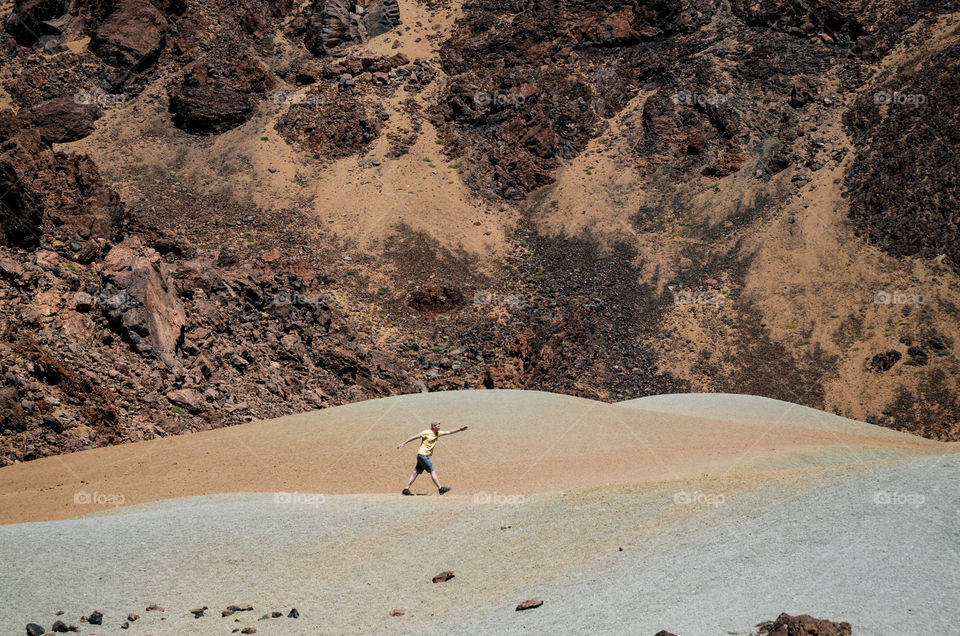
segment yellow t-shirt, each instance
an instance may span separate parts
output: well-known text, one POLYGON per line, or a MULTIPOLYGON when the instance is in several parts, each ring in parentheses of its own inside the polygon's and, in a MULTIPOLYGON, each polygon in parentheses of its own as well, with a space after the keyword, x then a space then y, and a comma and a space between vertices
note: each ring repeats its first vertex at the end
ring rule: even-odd
POLYGON ((418 450, 418 454, 430 456, 439 436, 443 434, 440 431, 435 435, 431 429, 427 429, 420 433, 421 439, 421 444, 418 450))

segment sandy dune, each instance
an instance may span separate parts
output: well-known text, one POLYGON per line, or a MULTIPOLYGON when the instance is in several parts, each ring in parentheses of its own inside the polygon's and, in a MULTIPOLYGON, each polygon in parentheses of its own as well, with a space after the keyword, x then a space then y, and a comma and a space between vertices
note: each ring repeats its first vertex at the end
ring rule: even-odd
MULTIPOLYGON (((566 396, 520 391, 468 391, 400 396, 239 426, 41 459, 0 470, 0 524, 72 518, 113 506, 120 498, 127 505, 178 497, 233 492, 267 492, 290 491, 332 494, 399 493, 415 462, 416 444, 397 451, 396 444, 440 419, 447 429, 467 424, 470 430, 440 441, 434 456, 441 480, 455 489, 450 495, 472 495, 478 492, 525 493, 751 472, 934 453, 951 446, 763 398, 745 399, 740 420, 736 397, 691 397, 689 411, 680 411, 669 396, 614 405, 566 396), (717 406, 712 412, 703 399, 717 406)), ((414 491, 436 494, 428 478, 419 479, 414 491)))
MULTIPOLYGON (((30 620, 50 626, 60 610, 68 624, 97 609, 106 616, 100 629, 81 624, 82 633, 221 634, 252 625, 261 634, 408 632, 439 633, 653 633, 665 628, 679 635, 748 634, 755 624, 785 611, 850 621, 857 635, 949 633, 960 616, 954 601, 960 589, 960 530, 955 522, 960 495, 960 449, 779 402, 747 396, 661 396, 612 405, 538 392, 476 391, 395 397, 226 429, 50 458, 0 470, 3 522, 0 531, 0 561, 4 568, 0 633, 20 633, 30 620), (412 465, 415 448, 396 449, 395 444, 436 419, 470 430, 439 442, 435 456, 442 479, 456 489, 447 496, 401 497, 398 492, 412 465), (77 492, 95 497, 124 496, 123 507, 73 503, 77 492), (530 597, 545 600, 542 608, 518 614, 513 607, 530 597), (254 611, 221 618, 220 610, 231 604, 253 605, 254 611), (118 627, 129 611, 143 617, 127 633, 118 627), (453 580, 433 585, 431 577, 444 569, 456 572, 453 580), (209 605, 208 616, 194 620, 188 609, 209 605), (154 602, 166 608, 164 613, 143 611, 154 602), (302 616, 295 621, 285 616, 295 606, 302 616), (283 618, 256 620, 276 610, 283 618)), ((423 479, 416 490, 435 494, 423 479)))

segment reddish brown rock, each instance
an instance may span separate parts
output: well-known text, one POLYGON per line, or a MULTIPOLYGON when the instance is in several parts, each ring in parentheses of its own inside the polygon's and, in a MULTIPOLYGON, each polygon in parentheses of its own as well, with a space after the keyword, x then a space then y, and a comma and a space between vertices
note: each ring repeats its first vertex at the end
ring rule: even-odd
POLYGON ((276 84, 276 80, 259 61, 243 56, 234 59, 220 58, 193 63, 185 68, 181 80, 170 84, 168 91, 170 101, 169 108, 177 127, 194 134, 218 134, 241 125, 253 115, 259 102, 276 84))
POLYGON ((325 2, 314 2, 314 10, 306 26, 304 42, 306 46, 314 55, 321 56, 348 44, 365 42, 370 38, 388 32, 400 23, 400 12, 397 0, 332 0, 325 2))
POLYGON ((76 253, 65 244, 64 250, 72 259, 87 263, 97 257, 102 245, 96 242, 114 240, 126 221, 126 212, 116 193, 104 184, 94 163, 87 156, 55 152, 44 146, 40 133, 34 129, 21 129, 0 148, 0 190, 6 214, 0 215, 0 244, 25 247, 38 246, 46 233, 66 241, 79 242, 81 249, 76 253))
POLYGON ((168 400, 175 405, 193 413, 199 412, 205 409, 205 403, 201 393, 193 389, 180 389, 167 393, 168 400))
POLYGON ((66 0, 21 0, 13 4, 13 9, 7 18, 4 27, 16 40, 21 46, 34 46, 37 42, 39 37, 45 34, 50 34, 50 30, 44 24, 65 14, 70 3, 66 0))
POLYGON ((110 65, 126 70, 139 72, 153 65, 159 56, 164 44, 164 33, 168 25, 167 17, 150 2, 138 0, 119 0, 118 4, 92 37, 89 46, 90 50, 110 65))
POLYGON ((78 343, 89 343, 93 336, 95 326, 92 320, 88 316, 74 312, 66 312, 60 316, 61 326, 66 337, 78 343))
POLYGON ((465 298, 462 291, 454 287, 444 286, 442 287, 429 287, 412 292, 408 300, 408 305, 419 313, 426 316, 432 316, 449 311, 465 304, 465 298))
POLYGON ((107 280, 122 291, 120 302, 109 308, 112 320, 118 321, 124 335, 139 352, 154 355, 170 367, 178 365, 178 355, 183 342, 183 330, 186 320, 183 308, 178 299, 175 287, 165 271, 158 264, 159 258, 156 252, 148 248, 144 249, 140 240, 130 239, 111 249, 103 261, 107 280))
POLYGON ((433 583, 445 582, 455 577, 453 571, 444 571, 437 575, 432 578, 433 583))
POLYGON ((521 603, 516 607, 515 611, 520 611, 527 610, 540 607, 543 603, 543 600, 538 600, 530 599, 532 600, 527 600, 521 603))
POLYGON ((852 625, 847 622, 834 622, 829 620, 815 618, 808 615, 791 616, 785 613, 781 613, 776 620, 758 624, 758 636, 852 636, 852 625))
POLYGON ((18 117, 37 131, 44 142, 48 144, 70 142, 84 138, 93 132, 95 128, 94 123, 102 114, 99 107, 95 104, 79 103, 74 95, 67 95, 46 101, 20 112, 18 117))

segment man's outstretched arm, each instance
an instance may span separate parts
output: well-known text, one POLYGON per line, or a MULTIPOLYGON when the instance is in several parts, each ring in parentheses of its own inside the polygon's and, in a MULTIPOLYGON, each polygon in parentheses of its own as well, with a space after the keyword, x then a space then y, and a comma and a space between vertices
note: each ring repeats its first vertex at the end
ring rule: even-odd
POLYGON ((397 446, 398 449, 402 448, 405 444, 412 442, 412 441, 420 439, 420 434, 413 436, 403 442, 397 446))
POLYGON ((449 435, 466 430, 467 430, 468 426, 463 426, 459 428, 454 430, 448 431, 440 431, 441 436, 442 435, 449 435))

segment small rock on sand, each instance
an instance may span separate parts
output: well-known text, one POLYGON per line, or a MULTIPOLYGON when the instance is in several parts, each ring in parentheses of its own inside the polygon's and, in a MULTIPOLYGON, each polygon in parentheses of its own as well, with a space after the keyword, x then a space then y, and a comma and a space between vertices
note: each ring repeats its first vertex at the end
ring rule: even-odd
POLYGON ((156 611, 163 612, 164 610, 165 609, 161 606, 157 605, 151 605, 146 608, 146 611, 156 611))
POLYGON ((532 600, 527 600, 521 603, 517 606, 515 611, 519 611, 531 609, 539 607, 543 604, 543 600, 534 600, 530 599, 532 600))
POLYGON ((295 609, 297 608, 293 608, 288 614, 288 618, 295 618, 293 619, 299 618, 299 612, 295 609))
POLYGON ((94 611, 88 618, 88 623, 92 625, 101 625, 103 617, 102 613, 98 611, 94 611))
POLYGON ((390 616, 402 616, 406 613, 404 611, 397 609, 391 609, 389 613, 390 616))
POLYGON ((453 571, 444 571, 437 575, 432 578, 433 583, 445 582, 455 577, 453 571))
POLYGON ((34 623, 26 624, 26 634, 29 636, 40 636, 45 633, 45 629, 39 625, 34 623))

